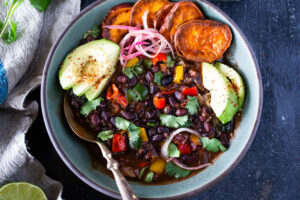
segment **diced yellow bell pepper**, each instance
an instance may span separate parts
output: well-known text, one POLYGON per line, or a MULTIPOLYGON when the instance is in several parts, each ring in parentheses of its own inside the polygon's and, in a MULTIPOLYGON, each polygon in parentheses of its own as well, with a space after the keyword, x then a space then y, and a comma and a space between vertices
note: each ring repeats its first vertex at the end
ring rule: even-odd
POLYGON ((166 164, 165 160, 161 159, 163 158, 158 158, 156 159, 155 159, 153 163, 152 163, 150 167, 150 171, 151 171, 157 174, 161 174, 162 173, 164 169, 166 164))
POLYGON ((182 66, 176 66, 175 70, 175 74, 173 82, 179 84, 180 84, 184 77, 184 67, 182 66))
POLYGON ((191 135, 190 138, 192 142, 196 145, 201 145, 200 138, 199 137, 195 135, 191 135))
POLYGON ((139 61, 140 60, 136 57, 135 57, 131 59, 127 62, 125 67, 128 68, 135 66, 139 61))
POLYGON ((147 142, 148 140, 148 139, 145 128, 140 128, 140 136, 142 140, 142 142, 147 142))

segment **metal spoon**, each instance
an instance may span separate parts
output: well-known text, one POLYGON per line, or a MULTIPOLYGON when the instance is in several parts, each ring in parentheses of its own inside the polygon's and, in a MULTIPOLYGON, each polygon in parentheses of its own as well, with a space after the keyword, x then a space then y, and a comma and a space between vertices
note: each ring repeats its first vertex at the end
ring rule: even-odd
POLYGON ((97 138, 95 134, 93 134, 83 126, 80 124, 78 122, 72 111, 68 101, 67 94, 66 94, 64 98, 64 110, 65 116, 70 127, 75 134, 82 139, 86 141, 96 143, 100 148, 103 156, 107 161, 107 169, 109 169, 113 174, 118 188, 120 192, 121 196, 123 200, 138 200, 138 198, 133 192, 129 184, 119 170, 119 163, 115 160, 112 158, 112 154, 108 148, 102 143, 97 141, 97 138))

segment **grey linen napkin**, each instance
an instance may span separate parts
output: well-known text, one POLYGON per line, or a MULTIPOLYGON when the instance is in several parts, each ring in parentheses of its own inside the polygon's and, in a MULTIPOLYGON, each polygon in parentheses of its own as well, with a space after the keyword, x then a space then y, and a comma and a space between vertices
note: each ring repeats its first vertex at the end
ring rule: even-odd
MULTIPOLYGON (((29 92, 40 84, 43 67, 50 49, 55 40, 62 31, 68 24, 80 11, 80 0, 53 0, 45 12, 43 13, 35 9, 30 5, 29 0, 25 0, 18 8, 13 18, 13 20, 18 22, 18 31, 20 34, 19 38, 13 43, 9 45, 0 40, 0 59, 4 67, 2 67, 5 71, 8 82, 8 96, 5 102, 0 106, 0 186, 8 182, 23 181, 29 182, 40 186, 45 192, 49 200, 60 199, 60 195, 62 190, 62 185, 46 176, 44 167, 34 158, 28 153, 25 142, 25 134, 37 116, 38 106, 38 102, 29 102, 25 100, 29 92)), ((2 0, 0 3, 0 19, 4 19, 7 9, 2 0)), ((3 80, 0 80, 0 95, 6 95, 1 93, 3 80)))

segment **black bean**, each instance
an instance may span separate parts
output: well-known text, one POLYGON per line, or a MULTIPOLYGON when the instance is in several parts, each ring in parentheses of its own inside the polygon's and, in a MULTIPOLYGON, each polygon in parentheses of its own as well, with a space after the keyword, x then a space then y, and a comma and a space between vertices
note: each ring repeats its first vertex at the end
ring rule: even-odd
POLYGON ((176 110, 176 114, 175 112, 176 116, 182 116, 187 114, 187 110, 185 109, 180 109, 176 110))
POLYGON ((151 109, 147 109, 145 113, 145 117, 148 119, 154 119, 157 115, 158 114, 157 110, 151 109))
POLYGON ((184 99, 184 95, 181 93, 183 92, 177 91, 176 90, 174 94, 176 98, 180 101, 184 99))
POLYGON ((169 102, 171 106, 176 107, 174 106, 178 105, 178 103, 173 96, 170 96, 168 99, 169 102))
POLYGON ((106 108, 108 105, 108 101, 105 99, 99 102, 101 103, 99 104, 100 108, 106 108))
POLYGON ((106 122, 108 120, 110 116, 110 112, 108 111, 103 111, 101 112, 101 116, 106 122))
POLYGON ((159 142, 163 140, 164 139, 164 135, 161 135, 157 134, 159 135, 155 135, 152 137, 152 141, 155 142, 159 142))
POLYGON ((132 112, 126 110, 122 110, 121 113, 121 114, 125 119, 130 120, 134 120, 136 118, 136 114, 132 112))
POLYGON ((189 88, 185 85, 181 85, 179 88, 180 92, 181 91, 186 88, 189 88))
POLYGON ((152 82, 154 77, 152 72, 151 71, 147 71, 146 75, 145 76, 146 80, 150 82, 152 82))
POLYGON ((157 130, 155 128, 151 128, 151 130, 150 128, 148 132, 149 136, 153 136, 157 134, 157 130))
POLYGON ((152 72, 155 73, 159 71, 160 69, 160 67, 158 66, 153 66, 152 68, 152 72))
POLYGON ((139 82, 144 85, 148 86, 149 84, 149 82, 148 81, 144 79, 140 79, 139 82))
POLYGON ((161 84, 162 86, 166 86, 170 85, 173 81, 173 76, 169 75, 167 76, 166 76, 161 80, 161 84))
POLYGON ((168 114, 166 115, 172 114, 173 110, 170 105, 166 105, 164 109, 164 114, 168 114))
POLYGON ((157 85, 153 83, 150 83, 150 94, 154 94, 158 92, 159 91, 157 85))
POLYGON ((143 102, 139 101, 135 107, 135 111, 138 113, 142 113, 144 110, 144 106, 143 102))
POLYGON ((209 133, 205 132, 200 134, 202 135, 200 136, 205 137, 209 137, 211 135, 209 133))
POLYGON ((204 106, 202 110, 202 112, 203 112, 205 116, 209 116, 211 112, 209 107, 208 106, 204 106))
POLYGON ((157 130, 158 133, 161 134, 165 133, 169 133, 169 129, 165 127, 158 127, 157 130))
POLYGON ((118 82, 123 84, 127 83, 128 79, 128 77, 124 75, 119 75, 117 78, 117 80, 118 82))
POLYGON ((100 118, 98 114, 94 113, 90 116, 90 117, 92 125, 95 127, 99 126, 100 124, 100 118))
POLYGON ((114 117, 112 117, 111 116, 110 121, 114 126, 116 126, 115 119, 114 117))
POLYGON ((130 87, 134 87, 132 86, 136 85, 137 81, 137 78, 134 76, 133 78, 129 80, 128 85, 130 87))
POLYGON ((204 124, 204 128, 206 132, 210 132, 211 128, 211 126, 209 122, 205 121, 204 124))
POLYGON ((164 96, 162 92, 159 92, 155 94, 155 97, 162 98, 164 96))

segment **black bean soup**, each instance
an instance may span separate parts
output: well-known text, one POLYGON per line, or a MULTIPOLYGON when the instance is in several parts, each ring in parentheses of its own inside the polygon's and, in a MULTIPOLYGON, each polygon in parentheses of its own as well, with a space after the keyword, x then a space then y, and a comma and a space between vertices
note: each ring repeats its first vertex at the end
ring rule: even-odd
MULTIPOLYGON (((162 183, 169 181, 180 180, 184 177, 190 176, 199 170, 193 172, 182 168, 180 174, 173 172, 179 167, 166 161, 161 155, 161 147, 163 143, 177 127, 186 127, 198 131, 202 137, 211 139, 216 138, 224 148, 228 148, 229 142, 233 135, 234 126, 240 113, 231 121, 223 125, 215 115, 209 105, 210 97, 208 91, 204 89, 201 83, 201 76, 198 64, 185 61, 181 58, 174 59, 169 55, 163 55, 156 61, 141 56, 130 61, 124 70, 120 64, 101 96, 101 100, 94 110, 90 111, 86 116, 80 113, 87 100, 84 95, 80 97, 73 94, 72 89, 67 92, 71 107, 80 122, 96 134, 103 133, 99 140, 105 143, 113 153, 113 157, 119 161, 122 173, 130 180, 152 183, 162 183), (131 139, 137 131, 141 137, 131 139), (180 123, 181 119, 186 120, 185 124, 180 123), (166 122, 162 122, 161 117, 165 117, 166 122), (188 102, 194 103, 187 107, 188 102)), ((198 138, 187 132, 183 132, 176 135, 171 141, 174 157, 185 166, 193 167, 212 162, 222 151, 215 152, 206 150, 198 138)), ((91 37, 87 41, 92 41, 91 37)))

